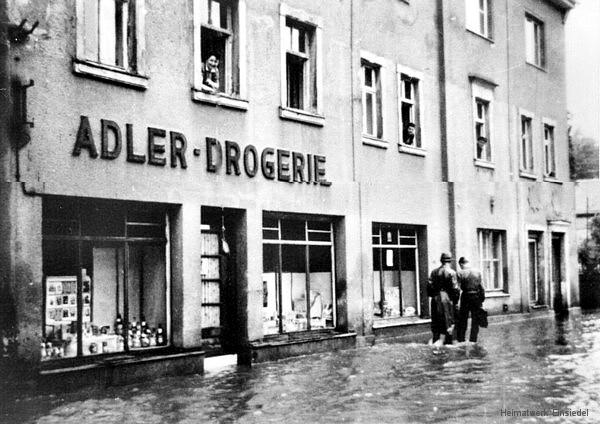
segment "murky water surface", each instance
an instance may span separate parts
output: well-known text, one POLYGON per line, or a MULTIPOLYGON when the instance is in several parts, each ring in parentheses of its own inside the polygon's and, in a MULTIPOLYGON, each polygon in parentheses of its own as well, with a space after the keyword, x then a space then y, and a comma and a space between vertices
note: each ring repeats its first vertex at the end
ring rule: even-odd
POLYGON ((85 390, 64 395, 21 397, 8 408, 8 415, 0 416, 0 421, 26 423, 90 424, 95 423, 269 423, 442 423, 520 422, 593 423, 600 422, 600 314, 588 314, 560 322, 551 317, 510 324, 493 325, 481 333, 482 348, 470 347, 448 348, 437 354, 429 346, 418 344, 383 344, 355 350, 308 356, 246 368, 230 368, 200 376, 164 378, 149 383, 91 391, 85 390), (589 417, 501 417, 501 409, 522 410, 580 409, 588 409, 589 417))

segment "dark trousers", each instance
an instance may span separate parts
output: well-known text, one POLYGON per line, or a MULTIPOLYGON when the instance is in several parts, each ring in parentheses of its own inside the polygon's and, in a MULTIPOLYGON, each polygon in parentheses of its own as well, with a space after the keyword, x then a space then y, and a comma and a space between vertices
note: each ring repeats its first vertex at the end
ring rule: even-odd
POLYGON ((465 341, 465 338, 469 313, 471 316, 471 327, 469 341, 472 342, 476 342, 479 330, 479 321, 477 312, 481 306, 481 304, 478 299, 469 297, 462 298, 461 301, 458 317, 457 332, 457 340, 461 342, 465 341))

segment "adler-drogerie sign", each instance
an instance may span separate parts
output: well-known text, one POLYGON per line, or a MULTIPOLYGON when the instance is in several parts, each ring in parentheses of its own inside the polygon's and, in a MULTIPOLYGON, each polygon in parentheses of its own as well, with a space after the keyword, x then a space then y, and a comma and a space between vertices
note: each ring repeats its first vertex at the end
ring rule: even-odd
MULTIPOLYGON (((205 137, 204 154, 200 148, 192 148, 192 155, 197 158, 204 157, 207 172, 214 173, 224 172, 228 175, 240 176, 242 173, 251 179, 260 173, 265 179, 293 183, 306 183, 326 186, 330 186, 331 182, 327 180, 325 171, 326 157, 318 154, 306 154, 290 150, 267 147, 260 150, 251 144, 242 146, 236 142, 227 140, 223 142, 213 137, 205 137)), ((162 167, 169 165, 174 168, 188 169, 188 141, 183 133, 147 126, 147 147, 143 153, 134 150, 133 124, 125 123, 125 136, 120 126, 115 121, 103 119, 100 122, 100 151, 99 151, 87 116, 81 116, 72 155, 77 157, 81 155, 82 150, 87 150, 90 158, 97 158, 112 161, 124 156, 127 162, 162 167), (125 152, 121 151, 125 145, 125 152)))

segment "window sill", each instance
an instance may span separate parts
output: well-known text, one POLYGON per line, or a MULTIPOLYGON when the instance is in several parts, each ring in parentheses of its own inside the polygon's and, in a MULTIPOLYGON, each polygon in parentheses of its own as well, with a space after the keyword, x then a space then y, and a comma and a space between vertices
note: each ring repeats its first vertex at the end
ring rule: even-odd
POLYGON ((249 102, 247 100, 222 94, 221 93, 217 94, 208 93, 198 89, 194 88, 192 90, 192 100, 202 103, 211 104, 216 106, 220 106, 233 109, 247 111, 249 102))
POLYGON ((519 176, 523 178, 532 180, 536 181, 538 179, 537 175, 527 171, 521 170, 519 172, 519 176))
POLYGON ((373 146, 378 148, 387 149, 389 145, 388 141, 371 136, 363 134, 362 137, 362 143, 365 145, 373 146))
POLYGON ((95 78, 130 87, 143 90, 147 89, 148 85, 148 77, 142 75, 130 73, 124 70, 93 62, 74 59, 73 62, 73 72, 77 75, 85 76, 95 78))
POLYGON ((290 108, 284 107, 280 107, 280 118, 305 123, 312 125, 319 126, 323 126, 325 122, 325 118, 324 116, 297 109, 290 108))
POLYGON ((414 147, 402 144, 398 144, 398 150, 399 152, 422 157, 425 157, 427 153, 425 149, 418 147, 414 147))
POLYGON ((484 40, 489 42, 489 43, 493 44, 495 43, 493 39, 485 35, 479 33, 471 29, 467 28, 466 27, 467 32, 468 32, 484 40))
POLYGON ((491 298, 497 298, 510 297, 510 294, 505 292, 501 290, 497 290, 489 291, 486 290, 485 295, 486 299, 491 298))
POLYGON ((375 318, 373 322, 373 329, 385 328, 394 327, 424 324, 430 323, 432 319, 426 319, 418 317, 395 317, 393 318, 375 318))
POLYGON ((474 165, 481 168, 487 168, 485 169, 495 170, 495 164, 491 162, 482 160, 480 159, 474 159, 474 165))
POLYGON ((555 177, 548 176, 544 176, 543 181, 560 185, 564 184, 562 183, 564 182, 560 180, 555 177))
POLYGON ((547 73, 548 72, 546 68, 533 63, 528 61, 526 61, 527 65, 531 66, 531 67, 535 68, 540 71, 547 73))

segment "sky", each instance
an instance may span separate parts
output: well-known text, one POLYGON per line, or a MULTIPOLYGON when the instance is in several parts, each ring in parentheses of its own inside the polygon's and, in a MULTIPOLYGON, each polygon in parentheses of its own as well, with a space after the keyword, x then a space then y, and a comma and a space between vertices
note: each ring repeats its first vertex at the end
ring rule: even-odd
POLYGON ((600 0, 579 0, 577 6, 569 13, 566 24, 566 52, 567 100, 568 110, 571 115, 574 129, 579 131, 582 137, 590 137, 600 141, 600 0))

